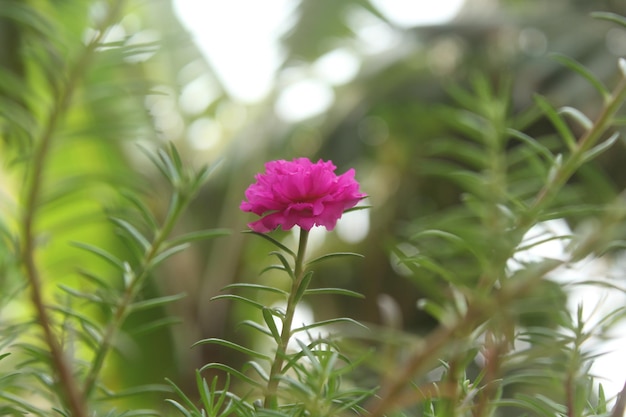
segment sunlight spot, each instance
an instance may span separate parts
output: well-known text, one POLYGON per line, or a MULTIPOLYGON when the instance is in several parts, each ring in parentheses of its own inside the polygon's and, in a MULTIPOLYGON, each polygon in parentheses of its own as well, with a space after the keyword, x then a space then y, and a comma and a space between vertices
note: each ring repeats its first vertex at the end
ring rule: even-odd
POLYGON ((334 100, 334 91, 326 84, 318 80, 310 79, 306 79, 295 83, 285 88, 278 97, 275 107, 275 111, 280 118, 288 122, 295 122, 304 120, 321 114, 331 106, 334 100))
POLYGON ((607 31, 606 37, 606 46, 610 53, 614 54, 613 55, 621 57, 626 55, 626 30, 622 28, 612 28, 607 31))
POLYGON ((372 55, 380 53, 389 49, 400 43, 401 37, 400 33, 389 25, 389 24, 373 14, 363 9, 353 9, 348 13, 347 18, 348 24, 357 35, 358 45, 359 49, 362 53, 372 55))
POLYGON ((314 70, 317 75, 324 80, 333 85, 340 85, 350 82, 358 73, 360 66, 359 58, 355 54, 344 48, 339 48, 327 53, 319 58, 313 65, 314 70))
POLYGON ((236 102, 227 101, 220 104, 216 110, 216 117, 224 127, 226 129, 234 130, 243 127, 248 117, 248 113, 245 106, 236 102))
POLYGON ((462 61, 464 50, 464 46, 462 40, 455 36, 445 36, 447 37, 442 37, 435 42, 427 52, 427 57, 428 65, 432 73, 438 76, 442 76, 450 73, 455 70, 462 61))
POLYGON ((202 2, 194 0, 174 0, 173 5, 174 10, 184 25, 188 27, 200 49, 229 93, 237 100, 245 102, 256 102, 266 97, 273 85, 275 73, 280 65, 283 55, 278 41, 288 26, 288 19, 294 6, 287 0, 267 0, 262 2, 254 0, 232 0, 225 2, 202 2))
POLYGON ((220 92, 218 87, 213 79, 207 74, 205 74, 198 77, 184 86, 180 95, 179 100, 181 110, 187 114, 191 115, 195 115, 205 111, 208 106, 219 96, 220 92))
MULTIPOLYGON (((344 214, 337 223, 336 230, 338 237, 342 240, 347 243, 355 244, 360 242, 366 238, 369 232, 370 226, 370 216, 369 209, 359 209, 361 210, 352 211, 344 214)), ((366 205, 359 203, 359 206, 366 205)))
POLYGON ((129 34, 134 34, 140 31, 142 26, 140 17, 135 13, 128 13, 122 18, 121 23, 126 30, 129 34))
POLYGON ((212 148, 219 144, 220 140, 222 137, 222 129, 220 123, 212 119, 205 117, 196 120, 189 125, 187 133, 187 138, 193 147, 200 150, 207 150, 212 148))
POLYGON ((546 53, 548 46, 548 41, 546 36, 542 30, 530 27, 528 28, 524 28, 519 34, 518 42, 521 50, 525 53, 531 56, 540 56, 546 53))
POLYGON ((313 254, 319 250, 324 244, 327 236, 327 231, 325 227, 321 226, 315 226, 309 231, 308 246, 308 253, 313 254))
POLYGON ((457 15, 465 3, 465 0, 443 0, 435 1, 395 0, 369 0, 373 5, 388 19, 399 26, 407 28, 416 26, 441 24, 449 21, 457 15))

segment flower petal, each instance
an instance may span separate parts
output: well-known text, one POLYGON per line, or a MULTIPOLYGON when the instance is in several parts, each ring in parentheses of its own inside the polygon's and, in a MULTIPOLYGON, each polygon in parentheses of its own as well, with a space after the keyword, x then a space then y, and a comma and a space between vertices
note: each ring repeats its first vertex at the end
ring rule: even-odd
POLYGON ((280 227, 284 230, 288 230, 297 225, 306 230, 310 230, 314 225, 320 225, 332 230, 345 210, 354 206, 366 195, 359 192, 359 183, 354 179, 355 173, 353 168, 338 177, 335 173, 336 166, 330 161, 319 160, 316 164, 306 158, 297 158, 291 161, 279 160, 267 162, 265 166, 265 172, 255 175, 256 182, 248 187, 245 193, 246 200, 241 201, 240 210, 257 214, 263 218, 249 224, 250 228, 258 232, 265 233, 280 227))

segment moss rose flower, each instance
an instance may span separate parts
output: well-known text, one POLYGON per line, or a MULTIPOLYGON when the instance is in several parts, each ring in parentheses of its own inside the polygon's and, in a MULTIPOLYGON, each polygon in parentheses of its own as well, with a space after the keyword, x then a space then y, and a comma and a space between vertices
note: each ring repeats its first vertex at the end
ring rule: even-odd
POLYGON ((245 193, 246 199, 240 205, 241 210, 257 214, 263 218, 248 224, 252 230, 263 233, 275 229, 279 226, 284 230, 288 230, 297 225, 306 230, 310 230, 314 225, 323 226, 329 230, 333 229, 345 210, 354 206, 366 195, 359 192, 359 184, 354 178, 354 168, 339 176, 334 173, 336 167, 331 161, 325 162, 321 160, 314 164, 308 158, 297 158, 292 161, 280 160, 272 161, 265 164, 265 172, 255 175, 256 182, 248 187, 245 193))

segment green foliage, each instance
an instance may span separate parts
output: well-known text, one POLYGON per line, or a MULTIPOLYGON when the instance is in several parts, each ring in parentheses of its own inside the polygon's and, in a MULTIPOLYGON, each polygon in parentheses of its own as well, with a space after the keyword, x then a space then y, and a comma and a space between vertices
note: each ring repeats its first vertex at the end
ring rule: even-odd
POLYGON ((603 290, 610 294, 626 294, 623 285, 582 269, 585 262, 619 266, 623 257, 626 209, 623 198, 623 103, 626 98, 626 62, 598 59, 598 40, 623 35, 626 18, 613 12, 598 12, 578 21, 569 13, 547 24, 528 15, 489 23, 460 21, 414 31, 386 27, 412 40, 389 56, 368 57, 355 44, 361 28, 350 20, 362 12, 383 26, 389 22, 372 3, 363 0, 301 1, 293 28, 283 37, 287 70, 342 46, 359 55, 363 69, 351 84, 334 87, 338 99, 328 115, 292 127, 274 118, 271 101, 247 108, 240 132, 227 122, 240 107, 220 90, 209 106, 197 114, 178 109, 177 96, 197 75, 212 76, 209 66, 178 29, 169 2, 0 0, 0 414, 10 416, 270 416, 621 416, 626 405, 626 390, 612 399, 591 368, 602 352, 593 347, 596 340, 607 340, 626 317, 625 307, 592 313, 586 303, 571 311, 572 291, 603 290), (277 153, 280 158, 309 153, 355 167, 373 204, 345 211, 372 210, 368 239, 343 252, 336 234, 328 234, 323 249, 309 248, 312 258, 305 257, 308 234, 304 232, 295 251, 287 235, 247 232, 218 245, 206 242, 224 235, 244 222, 234 214, 248 170, 277 153), (208 164, 222 149, 203 154, 185 141, 193 121, 214 119, 228 137, 242 136, 245 147, 233 140, 221 177, 206 184, 219 163, 208 164), (559 53, 546 57, 522 51, 517 47, 535 27, 559 53), (166 132, 150 102, 156 97, 172 99, 167 111, 180 119, 181 131, 166 132), (296 309, 305 302, 316 312, 313 322, 296 322, 296 309), (135 34, 156 26, 161 40, 136 42, 135 34), (260 282, 234 282, 252 271, 261 275, 260 282), (562 276, 573 269, 588 275, 574 282, 562 276), (269 265, 259 255, 270 244, 269 265), (551 220, 567 227, 550 231, 551 220), (561 249, 557 254, 546 251, 551 244, 561 249))
MULTIPOLYGON (((2 399, 0 406, 3 415, 49 415, 52 409, 61 415, 83 416, 124 404, 123 398, 162 392, 165 386, 156 384, 126 387, 109 378, 104 371, 112 352, 121 352, 120 337, 124 323, 135 315, 159 308, 178 300, 180 296, 145 297, 146 282, 158 265, 196 241, 224 235, 226 230, 199 231, 169 239, 174 225, 211 172, 208 167, 193 171, 184 166, 176 148, 146 153, 169 181, 170 203, 169 211, 162 220, 156 220, 140 192, 142 185, 123 158, 118 142, 135 130, 143 111, 117 99, 121 84, 132 81, 114 76, 127 53, 122 45, 103 44, 105 34, 120 16, 122 1, 109 4, 94 30, 96 35, 82 44, 81 39, 89 21, 85 2, 73 2, 72 25, 56 27, 64 21, 57 16, 68 11, 51 5, 41 7, 22 2, 4 1, 1 18, 21 28, 21 36, 15 50, 22 54, 24 68, 10 74, 10 68, 2 67, 2 98, 0 102, 3 160, 22 180, 16 212, 2 212, 2 268, 7 281, 3 286, 2 321, 2 359, 2 399), (126 244, 126 251, 110 245, 117 236, 126 244), (76 254, 67 246, 70 241, 85 254, 76 254), (23 309, 29 301, 35 314, 23 309), (117 110, 109 106, 108 99, 114 99, 117 110), (87 242, 83 238, 96 235, 97 239, 87 242), (121 207, 130 216, 121 215, 121 207)), ((170 317, 160 317, 132 329, 130 337, 155 331, 174 322, 170 317)), ((131 412, 110 412, 106 415, 156 415, 156 411, 137 409, 131 412)), ((147 94, 148 85, 134 84, 135 94, 147 94)))
MULTIPOLYGON (((44 412, 11 392, 24 394, 29 391, 55 404, 61 414, 74 415, 81 413, 76 407, 94 407, 101 402, 109 403, 115 399, 168 390, 160 385, 144 385, 116 391, 107 386, 102 375, 108 356, 117 349, 118 336, 126 320, 135 313, 161 307, 181 299, 182 295, 164 296, 146 299, 141 299, 146 280, 151 276, 156 267, 168 258, 186 248, 194 241, 222 236, 228 233, 224 230, 208 230, 183 235, 170 240, 169 236, 180 215, 206 179, 210 169, 202 169, 196 173, 184 172, 176 149, 172 145, 167 152, 159 152, 155 163, 159 162, 168 169, 163 172, 171 182, 172 192, 169 211, 161 224, 134 224, 119 218, 112 218, 112 225, 118 227, 133 253, 138 255, 137 259, 124 259, 100 247, 76 241, 75 246, 104 261, 112 268, 106 275, 96 271, 83 270, 79 273, 85 280, 77 286, 58 284, 57 300, 40 310, 37 319, 44 332, 50 333, 42 343, 20 335, 21 329, 32 324, 28 322, 5 325, 4 329, 10 336, 4 337, 5 349, 18 353, 18 372, 5 377, 21 381, 11 381, 11 388, 3 398, 8 402, 3 407, 8 412, 17 413, 25 411, 44 416, 44 412), (71 372, 72 383, 81 387, 73 405, 68 398, 63 398, 63 389, 58 390, 59 398, 55 398, 52 382, 63 372, 71 372), (62 343, 66 350, 62 353, 51 347, 49 343, 62 343), (23 384, 33 377, 40 382, 29 389, 23 384), (149 234, 144 236, 139 229, 149 230, 149 234), (59 329, 68 329, 60 334, 59 329)), ((143 334, 171 324, 178 320, 166 317, 132 329, 133 336, 143 334)), ((26 278, 35 289, 42 284, 38 279, 35 269, 26 268, 26 278)), ((131 415, 157 415, 156 411, 135 410, 131 415)), ((46 302, 33 292, 33 303, 37 304, 46 302)), ((8 357, 11 353, 5 353, 2 358, 8 357)), ((134 203, 139 204, 141 200, 135 199, 134 203)))
POLYGON ((215 362, 204 365, 199 371, 217 370, 225 372, 227 376, 237 378, 246 388, 245 396, 241 396, 226 390, 216 390, 217 379, 214 379, 210 390, 205 379, 197 380, 205 409, 199 410, 179 388, 175 390, 188 406, 183 405, 173 400, 168 401, 185 416, 206 415, 227 415, 233 412, 239 416, 300 416, 304 415, 333 416, 348 410, 358 410, 361 402, 372 395, 374 391, 370 389, 361 389, 357 385, 347 390, 341 389, 341 382, 356 366, 338 350, 339 333, 315 337, 310 331, 332 328, 340 324, 363 326, 352 318, 335 318, 293 327, 294 311, 304 297, 319 294, 346 295, 360 297, 358 293, 337 288, 324 288, 308 289, 314 272, 304 268, 333 258, 348 256, 361 256, 353 253, 330 253, 306 262, 304 258, 307 243, 308 231, 301 230, 300 245, 296 253, 269 235, 256 233, 280 249, 269 254, 279 259, 280 264, 270 267, 285 273, 292 283, 290 291, 268 285, 241 283, 228 285, 224 290, 247 291, 278 296, 285 308, 269 307, 262 302, 235 294, 224 294, 216 296, 212 300, 229 300, 245 304, 260 313, 262 324, 248 319, 242 323, 264 336, 269 337, 277 347, 273 357, 261 351, 219 338, 202 339, 193 345, 218 345, 237 352, 249 359, 239 371, 229 365, 215 362), (234 399, 221 414, 216 414, 214 403, 223 404, 225 396, 234 399), (262 408, 260 400, 247 400, 257 396, 265 396, 262 408), (305 343, 299 338, 303 332, 311 342, 305 343), (298 346, 295 350, 290 346, 293 339, 298 346), (219 395, 220 401, 214 400, 219 395), (346 362, 339 366, 340 361, 346 362))
MULTIPOLYGON (((403 372, 389 376, 369 411, 374 416, 384 415, 390 410, 410 410, 412 405, 421 404, 422 415, 528 415, 595 415, 600 409, 606 414, 607 402, 603 393, 596 394, 590 367, 597 354, 586 346, 592 338, 606 338, 606 327, 587 328, 581 307, 574 315, 568 312, 564 288, 549 280, 558 277, 557 269, 604 252, 621 238, 624 208, 622 198, 616 192, 606 203, 587 200, 572 201, 565 196, 585 184, 585 176, 576 176, 616 143, 619 133, 611 131, 625 97, 625 76, 621 73, 616 85, 611 92, 587 69, 572 59, 559 56, 558 61, 579 74, 601 94, 605 103, 593 123, 579 110, 569 107, 558 111, 547 98, 536 96, 535 103, 556 131, 558 142, 551 136, 532 136, 527 133, 539 119, 511 113, 509 89, 506 85, 494 90, 482 76, 473 80, 470 91, 454 87, 449 91, 457 104, 441 109, 442 118, 457 134, 431 146, 429 157, 438 159, 422 168, 426 175, 455 183, 461 190, 460 204, 413 222, 408 239, 416 255, 407 254, 400 245, 395 251, 397 257, 411 272, 410 279, 427 296, 417 305, 439 322, 438 328, 426 336, 417 348, 405 350, 408 357, 394 365, 403 372), (548 235, 532 238, 529 233, 547 220, 564 217, 574 223, 587 220, 596 215, 597 228, 592 239, 581 235, 548 235), (553 260, 548 252, 522 261, 525 252, 554 240, 563 242, 565 253, 553 260), (565 117, 571 118, 580 125, 572 128, 565 117), (408 388, 417 383, 416 391, 408 388), (433 378, 438 369, 441 376, 433 378)), ((619 309, 606 316, 621 315, 619 309)))

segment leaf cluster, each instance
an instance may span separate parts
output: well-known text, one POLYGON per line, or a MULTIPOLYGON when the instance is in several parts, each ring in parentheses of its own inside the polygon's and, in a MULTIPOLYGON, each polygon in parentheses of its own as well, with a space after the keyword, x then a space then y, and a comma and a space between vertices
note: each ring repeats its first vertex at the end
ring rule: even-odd
MULTIPOLYGON (((363 297, 355 292, 339 288, 308 288, 314 272, 307 269, 300 271, 298 254, 287 247, 270 235, 250 232, 270 242, 277 250, 269 252, 279 263, 265 268, 262 273, 272 270, 284 272, 295 285, 288 291, 274 286, 252 283, 235 283, 222 288, 233 293, 216 295, 211 301, 226 300, 244 304, 256 312, 261 322, 247 319, 239 324, 251 330, 263 341, 278 346, 274 356, 263 351, 261 347, 251 348, 232 341, 216 338, 202 339, 193 345, 215 345, 238 352, 248 359, 240 371, 227 364, 215 362, 204 365, 198 372, 198 379, 203 372, 211 370, 224 372, 228 376, 227 387, 231 378, 239 380, 238 389, 245 395, 238 395, 226 388, 217 390, 215 378, 210 389, 202 377, 198 382, 204 408, 200 411, 178 388, 178 393, 188 406, 169 400, 185 416, 207 415, 268 416, 297 416, 310 415, 329 416, 340 415, 351 410, 357 411, 364 399, 372 395, 373 391, 361 388, 351 380, 349 389, 343 388, 342 383, 365 357, 356 362, 341 354, 339 343, 343 326, 364 326, 350 318, 342 317, 297 325, 292 329, 288 311, 307 297, 324 294, 358 297, 363 297), (272 408, 263 405, 258 398, 266 395, 273 378, 278 378, 278 407, 272 408), (273 296, 275 303, 269 306, 246 294, 268 294, 273 296), (216 414, 216 398, 220 398, 223 410, 216 414), (276 363, 280 364, 277 375, 271 376, 275 371, 276 363), (287 341, 291 341, 286 350, 281 350, 287 341), (275 305, 287 305, 286 310, 275 305), (225 398, 229 399, 228 405, 223 404, 225 398)), ((361 256, 353 253, 330 253, 308 261, 307 266, 337 257, 361 256)))
MULTIPOLYGON (((405 351, 408 358, 394 365, 402 371, 381 387, 380 397, 368 409, 374 417, 392 410, 416 410, 428 416, 459 415, 487 416, 496 415, 595 415, 607 413, 608 405, 602 387, 597 388, 590 367, 598 354, 587 346, 593 338, 603 339, 608 326, 595 327, 584 322, 581 306, 576 313, 568 310, 568 287, 553 282, 565 268, 602 255, 608 260, 624 229, 624 206, 620 192, 610 189, 601 199, 591 200, 596 182, 611 183, 593 162, 618 143, 621 106, 626 98, 626 75, 622 59, 617 66, 618 80, 610 90, 592 72, 576 61, 559 55, 554 58, 591 85, 601 97, 603 105, 594 121, 572 107, 555 108, 547 97, 535 96, 535 107, 517 114, 511 107, 510 84, 507 80, 494 88, 485 77, 475 77, 469 89, 451 85, 448 92, 456 104, 439 109, 441 119, 447 123, 452 133, 429 145, 429 159, 421 169, 432 178, 443 178, 460 188, 458 203, 413 222, 405 242, 392 250, 424 297, 417 305, 440 324, 416 346, 405 351), (551 219, 571 224, 595 224, 589 234, 561 232, 535 234, 551 219), (562 248, 562 254, 540 252, 552 242, 562 248)), ((625 18, 600 12, 593 16, 626 26, 625 18)), ((623 312, 619 309, 605 314, 606 323, 614 325, 623 312)))

